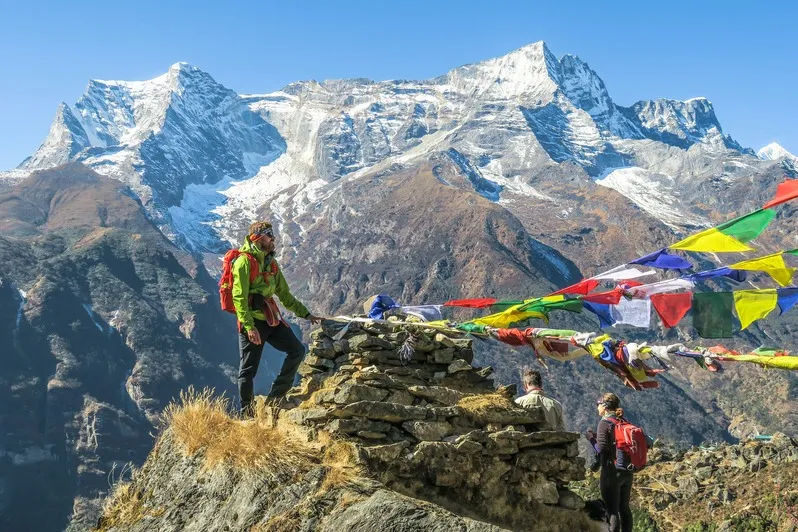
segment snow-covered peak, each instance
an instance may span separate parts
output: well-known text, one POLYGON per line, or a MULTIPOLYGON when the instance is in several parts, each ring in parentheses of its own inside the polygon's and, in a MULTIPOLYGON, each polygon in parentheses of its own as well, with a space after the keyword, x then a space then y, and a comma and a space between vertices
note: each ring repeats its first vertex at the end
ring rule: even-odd
POLYGON ((540 99, 542 104, 551 99, 559 84, 559 62, 542 40, 518 49, 503 56, 487 60, 476 64, 463 66, 449 72, 443 79, 459 92, 472 97, 498 99, 518 99, 531 100, 540 99))
POLYGON ((776 160, 786 158, 795 160, 796 158, 793 154, 788 151, 779 144, 774 141, 758 150, 757 155, 760 159, 767 160, 776 160))
POLYGON ((734 145, 728 146, 742 149, 733 141, 723 136, 721 126, 716 117, 712 103, 707 98, 693 98, 685 101, 662 99, 640 101, 628 108, 622 109, 625 115, 637 124, 646 137, 650 138, 685 148, 698 142, 720 140, 734 145))

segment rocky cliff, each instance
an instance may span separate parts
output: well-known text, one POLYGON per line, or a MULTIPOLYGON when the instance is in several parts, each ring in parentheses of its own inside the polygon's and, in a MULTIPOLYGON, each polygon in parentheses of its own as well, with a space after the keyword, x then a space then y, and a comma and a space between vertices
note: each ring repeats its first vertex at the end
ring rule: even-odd
POLYGON ((131 481, 119 484, 109 500, 97 527, 101 530, 375 530, 591 530, 594 526, 582 511, 583 501, 566 487, 568 482, 584 478, 584 460, 578 456, 577 433, 538 430, 543 411, 518 407, 511 401, 512 389, 494 389, 489 367, 474 367, 471 339, 455 338, 416 327, 355 322, 348 325, 328 320, 313 334, 309 354, 302 368, 303 380, 289 395, 299 406, 278 408, 261 403, 253 420, 233 420, 224 411, 224 403, 205 395, 184 396, 184 403, 167 409, 166 426, 144 466, 133 473, 131 481))

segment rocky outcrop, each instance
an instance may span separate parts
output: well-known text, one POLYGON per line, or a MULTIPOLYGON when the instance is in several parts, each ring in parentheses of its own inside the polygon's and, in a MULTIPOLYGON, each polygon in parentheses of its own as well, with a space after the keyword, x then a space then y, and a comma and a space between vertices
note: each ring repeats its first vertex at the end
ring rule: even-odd
POLYGON ((100 530, 288 530, 464 530, 468 531, 519 530, 586 530, 593 526, 582 511, 583 501, 567 488, 567 482, 584 478, 584 460, 578 456, 576 433, 538 430, 543 412, 516 406, 511 400, 515 387, 494 388, 489 368, 474 367, 471 339, 451 338, 429 329, 374 322, 340 322, 325 319, 322 328, 313 333, 309 353, 301 369, 302 381, 288 395, 297 407, 271 407, 262 403, 254 420, 227 422, 274 432, 300 446, 309 457, 307 465, 288 472, 264 464, 259 471, 247 470, 233 460, 222 460, 209 467, 203 457, 215 453, 206 443, 189 452, 172 426, 165 430, 142 469, 134 473, 133 481, 116 489, 99 524, 100 530), (349 449, 347 459, 358 475, 345 482, 331 480, 336 465, 329 459, 342 445, 349 449))
POLYGON ((746 530, 795 530, 798 504, 798 441, 777 432, 770 440, 762 441, 754 439, 737 445, 724 444, 695 448, 679 453, 674 453, 657 446, 648 453, 652 464, 635 476, 634 503, 647 510, 652 520, 664 530, 691 526, 696 530, 702 530, 714 523, 719 531, 746 530))

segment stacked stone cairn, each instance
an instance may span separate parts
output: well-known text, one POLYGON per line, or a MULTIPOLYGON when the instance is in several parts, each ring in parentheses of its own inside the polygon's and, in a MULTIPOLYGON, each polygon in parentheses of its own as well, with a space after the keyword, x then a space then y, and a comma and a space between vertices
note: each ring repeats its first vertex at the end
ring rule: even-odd
POLYGON ((308 354, 299 370, 303 381, 288 396, 301 402, 298 407, 280 412, 280 419, 301 428, 309 442, 325 432, 354 444, 367 470, 391 489, 453 507, 467 508, 472 514, 495 518, 504 511, 522 510, 535 505, 556 505, 573 510, 582 508, 584 502, 565 487, 567 482, 584 478, 584 459, 578 456, 578 433, 537 430, 544 413, 540 410, 522 408, 512 403, 515 385, 495 390, 490 367, 473 366, 472 338, 456 337, 416 326, 378 322, 342 322, 324 319, 322 327, 312 333, 308 354))

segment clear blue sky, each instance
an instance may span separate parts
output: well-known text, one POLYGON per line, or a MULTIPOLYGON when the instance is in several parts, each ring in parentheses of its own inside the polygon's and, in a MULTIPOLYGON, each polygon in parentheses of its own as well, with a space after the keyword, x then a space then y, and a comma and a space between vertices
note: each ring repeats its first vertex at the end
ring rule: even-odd
POLYGON ((714 2, 663 2, 656 8, 654 2, 546 1, 366 1, 198 2, 137 0, 126 2, 54 2, 0 0, 0 169, 12 168, 36 149, 45 136, 60 100, 73 105, 90 79, 145 80, 164 73, 172 63, 185 60, 205 70, 228 87, 242 93, 271 92, 294 80, 363 77, 375 79, 420 79, 439 75, 457 66, 501 55, 534 41, 544 40, 558 57, 568 52, 582 57, 601 75, 617 104, 628 105, 640 99, 707 97, 713 102, 725 133, 756 149, 774 140, 798 155, 798 40, 795 36, 796 3, 714 2))

